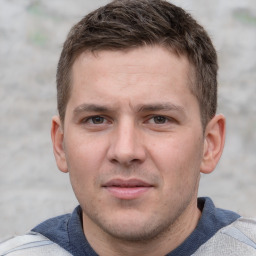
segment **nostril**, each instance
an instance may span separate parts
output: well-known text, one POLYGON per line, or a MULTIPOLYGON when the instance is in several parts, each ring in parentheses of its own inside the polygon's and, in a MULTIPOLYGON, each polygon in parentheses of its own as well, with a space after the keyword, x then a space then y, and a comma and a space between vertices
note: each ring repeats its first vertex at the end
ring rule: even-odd
POLYGON ((125 167, 129 167, 135 164, 138 164, 142 162, 142 160, 138 159, 122 159, 118 158, 120 159, 111 159, 110 162, 115 165, 123 165, 125 167))
POLYGON ((107 156, 109 161, 113 164, 120 164, 126 166, 128 166, 135 163, 139 163, 144 161, 145 157, 145 151, 144 144, 140 142, 142 141, 140 139, 141 137, 137 134, 133 125, 129 126, 130 127, 128 130, 127 125, 127 121, 125 128, 124 125, 119 127, 118 131, 114 135, 116 136, 113 136, 109 146, 107 156))

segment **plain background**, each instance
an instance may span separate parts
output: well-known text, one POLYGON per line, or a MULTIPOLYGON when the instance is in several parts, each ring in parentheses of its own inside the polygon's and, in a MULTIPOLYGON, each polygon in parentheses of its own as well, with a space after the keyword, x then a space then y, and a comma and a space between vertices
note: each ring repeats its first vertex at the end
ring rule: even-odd
MULTIPOLYGON (((47 218, 72 211, 77 204, 70 185, 68 175, 60 173, 57 169, 53 155, 50 138, 51 118, 56 112, 55 71, 62 45, 71 26, 80 20, 87 13, 100 5, 109 2, 101 0, 93 1, 83 0, 0 0, 0 241, 12 235, 22 234, 47 218)), ((219 112, 224 113, 227 118, 227 133, 226 146, 222 159, 214 173, 206 176, 202 176, 200 194, 212 197, 217 206, 237 211, 241 214, 256 216, 256 91, 256 0, 177 0, 172 2, 183 7, 191 13, 208 31, 218 52, 220 68, 219 77, 219 112)))

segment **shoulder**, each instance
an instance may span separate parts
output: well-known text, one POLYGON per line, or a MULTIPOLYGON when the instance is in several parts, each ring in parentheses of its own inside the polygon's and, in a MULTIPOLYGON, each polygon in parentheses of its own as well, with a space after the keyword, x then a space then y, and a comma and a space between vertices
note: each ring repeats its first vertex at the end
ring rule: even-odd
POLYGON ((196 256, 204 256, 202 255, 213 256, 219 255, 226 256, 240 255, 247 256, 256 256, 256 219, 251 218, 245 218, 241 217, 229 225, 221 229, 210 239, 197 250, 193 255, 196 256))
POLYGON ((21 236, 17 236, 4 242, 0 243, 0 256, 22 256, 26 255, 33 256, 41 256, 46 255, 53 256, 57 255, 68 256, 72 255, 55 243, 38 233, 34 232, 30 232, 30 233, 21 236))
POLYGON ((48 219, 36 226, 32 231, 34 231, 34 229, 39 229, 37 228, 44 229, 52 229, 52 228, 56 230, 56 228, 62 230, 62 229, 66 230, 66 227, 71 216, 71 214, 66 214, 62 215, 48 219))

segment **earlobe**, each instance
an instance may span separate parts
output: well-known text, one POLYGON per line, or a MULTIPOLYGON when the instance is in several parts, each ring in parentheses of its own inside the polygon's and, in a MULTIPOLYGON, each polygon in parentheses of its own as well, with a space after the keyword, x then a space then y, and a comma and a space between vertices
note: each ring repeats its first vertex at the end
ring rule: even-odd
POLYGON ((51 135, 53 147, 53 150, 56 162, 58 167, 60 171, 64 172, 68 172, 68 171, 65 152, 63 144, 64 137, 64 133, 60 119, 58 116, 54 116, 52 119, 51 135))
POLYGON ((200 171, 207 174, 212 172, 215 168, 220 158, 223 151, 225 139, 225 118, 223 115, 219 114, 219 115, 214 116, 207 125, 205 130, 204 145, 203 159, 201 165, 200 171))

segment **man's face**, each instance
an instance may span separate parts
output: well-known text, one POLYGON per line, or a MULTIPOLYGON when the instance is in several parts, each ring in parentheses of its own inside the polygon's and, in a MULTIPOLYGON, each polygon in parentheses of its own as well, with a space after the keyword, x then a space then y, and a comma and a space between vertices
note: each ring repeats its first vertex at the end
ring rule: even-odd
POLYGON ((111 236, 128 240, 149 239, 172 227, 195 210, 198 184, 204 149, 204 140, 200 116, 199 104, 189 88, 189 83, 194 79, 190 77, 190 65, 187 59, 182 56, 178 57, 167 50, 160 47, 143 47, 125 52, 121 51, 101 51, 94 55, 88 52, 80 55, 74 63, 72 73, 72 89, 71 96, 67 105, 63 134, 63 147, 64 163, 58 164, 61 170, 69 172, 72 185, 77 198, 83 210, 83 224, 105 232, 111 236))

